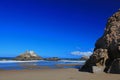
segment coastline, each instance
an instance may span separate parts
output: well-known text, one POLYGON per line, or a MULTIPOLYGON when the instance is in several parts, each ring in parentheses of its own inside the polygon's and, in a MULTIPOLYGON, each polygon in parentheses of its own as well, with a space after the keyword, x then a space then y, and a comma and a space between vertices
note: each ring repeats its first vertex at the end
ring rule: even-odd
POLYGON ((64 68, 62 69, 67 68, 80 68, 83 64, 85 61, 79 61, 67 60, 53 61, 38 60, 26 61, 14 61, 8 60, 10 61, 0 61, 0 66, 1 64, 0 69, 5 70, 22 70, 26 69, 31 70, 31 69, 35 70, 44 69, 55 69, 64 68))
POLYGON ((11 71, 5 70, 0 70, 0 80, 10 80, 8 79, 15 80, 20 80, 18 79, 25 80, 103 80, 101 79, 106 80, 120 80, 120 78, 119 74, 114 74, 98 73, 98 74, 83 72, 79 72, 78 69, 68 68, 70 69, 49 69, 33 70, 9 70, 11 71))

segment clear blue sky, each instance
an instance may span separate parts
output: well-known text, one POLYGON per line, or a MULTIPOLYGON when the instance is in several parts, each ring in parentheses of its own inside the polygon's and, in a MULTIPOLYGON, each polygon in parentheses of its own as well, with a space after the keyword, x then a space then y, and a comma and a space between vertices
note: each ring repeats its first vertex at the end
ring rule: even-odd
POLYGON ((74 57, 71 53, 71 52, 76 51, 80 51, 85 52, 89 51, 94 48, 94 45, 96 41, 103 33, 108 17, 109 17, 120 8, 120 0, 0 0, 0 56, 16 56, 23 52, 27 50, 33 50, 41 56, 46 57, 50 56, 67 57, 74 57))

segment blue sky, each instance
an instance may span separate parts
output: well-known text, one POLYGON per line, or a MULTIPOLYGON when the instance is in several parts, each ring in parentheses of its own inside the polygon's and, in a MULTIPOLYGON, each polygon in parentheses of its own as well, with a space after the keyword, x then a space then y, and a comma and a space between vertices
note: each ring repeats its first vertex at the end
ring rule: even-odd
POLYGON ((74 52, 82 52, 82 53, 91 51, 94 47, 94 45, 97 39, 103 34, 104 30, 108 17, 109 17, 120 8, 120 0, 69 0, 0 0, 0 55, 1 57, 6 56, 16 56, 23 52, 27 50, 33 50, 41 56, 46 57, 50 56, 50 57, 54 56, 61 57, 78 57, 70 53, 74 52))

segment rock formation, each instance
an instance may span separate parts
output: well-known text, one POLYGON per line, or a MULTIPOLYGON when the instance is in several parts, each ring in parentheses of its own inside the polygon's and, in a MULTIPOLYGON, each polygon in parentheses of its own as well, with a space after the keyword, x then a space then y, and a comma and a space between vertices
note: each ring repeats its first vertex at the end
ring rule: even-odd
POLYGON ((110 73, 116 73, 120 74, 120 58, 118 58, 114 60, 111 65, 108 71, 110 73))
POLYGON ((104 70, 105 72, 112 73, 112 72, 116 73, 120 73, 120 10, 114 14, 109 18, 106 26, 105 31, 102 37, 98 39, 95 45, 95 48, 93 53, 90 57, 90 59, 86 61, 85 65, 80 69, 80 71, 84 71, 93 72, 94 70, 93 71, 93 66, 99 67, 102 66, 100 67, 105 67, 104 70))
POLYGON ((16 57, 15 60, 41 60, 43 58, 39 56, 33 51, 26 51, 26 52, 16 57))
POLYGON ((43 60, 52 61, 57 61, 61 59, 57 57, 52 57, 50 58, 46 58, 43 60))
POLYGON ((87 56, 83 56, 79 59, 82 60, 88 60, 90 58, 87 56))

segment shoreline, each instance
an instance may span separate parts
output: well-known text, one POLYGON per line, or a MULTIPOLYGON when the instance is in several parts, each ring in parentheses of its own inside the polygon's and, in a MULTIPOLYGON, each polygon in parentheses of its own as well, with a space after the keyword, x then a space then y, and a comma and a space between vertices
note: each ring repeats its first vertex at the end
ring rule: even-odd
POLYGON ((5 70, 1 71, 0 69, 0 80, 10 80, 8 79, 15 80, 20 80, 18 79, 23 80, 103 80, 101 79, 106 80, 120 80, 120 76, 119 74, 115 74, 101 73, 96 74, 92 73, 84 72, 79 72, 78 69, 68 68, 70 69, 49 69, 33 70, 9 70, 11 71, 5 70))
POLYGON ((74 69, 78 69, 83 65, 77 64, 58 64, 50 66, 45 65, 47 66, 42 66, 38 65, 40 66, 36 65, 24 65, 24 64, 20 66, 23 68, 18 69, 15 67, 11 67, 10 69, 6 69, 0 68, 0 71, 10 71, 14 70, 18 71, 25 70, 43 70, 48 69, 52 70, 57 69, 69 69, 70 68, 74 69))
POLYGON ((85 62, 81 61, 77 62, 79 61, 75 62, 77 61, 71 61, 67 60, 66 62, 66 60, 58 61, 45 61, 41 60, 43 61, 39 60, 41 61, 21 61, 23 62, 19 61, 1 61, 0 71, 1 69, 4 70, 20 70, 29 69, 27 70, 31 69, 29 70, 34 69, 34 70, 37 69, 53 69, 64 68, 62 69, 67 68, 80 68, 83 64, 85 62))

